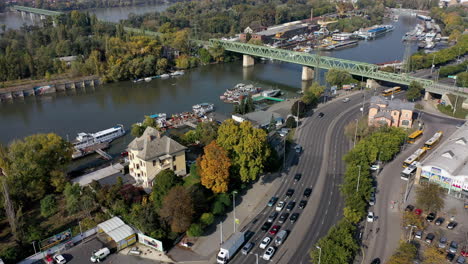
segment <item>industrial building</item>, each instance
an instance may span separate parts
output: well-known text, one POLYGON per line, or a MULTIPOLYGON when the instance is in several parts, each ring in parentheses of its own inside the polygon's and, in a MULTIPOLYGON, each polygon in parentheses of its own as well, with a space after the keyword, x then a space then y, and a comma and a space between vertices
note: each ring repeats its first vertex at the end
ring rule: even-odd
POLYGON ((272 26, 260 31, 255 32, 249 27, 244 30, 244 33, 240 34, 240 41, 247 42, 247 36, 250 34, 251 39, 258 40, 262 41, 262 43, 270 43, 276 40, 289 38, 299 34, 308 33, 312 32, 320 28, 315 22, 320 18, 315 18, 313 19, 309 19, 294 21, 278 25, 272 26))
POLYGON ((130 226, 126 224, 118 217, 114 217, 98 225, 98 238, 102 241, 109 246, 107 247, 115 248, 119 250, 123 249, 137 242, 137 237, 135 232, 130 226))
POLYGON ((436 183, 446 189, 448 193, 454 196, 462 198, 468 198, 468 123, 466 123, 454 133, 429 155, 421 164, 416 175, 416 183, 427 181, 436 183))

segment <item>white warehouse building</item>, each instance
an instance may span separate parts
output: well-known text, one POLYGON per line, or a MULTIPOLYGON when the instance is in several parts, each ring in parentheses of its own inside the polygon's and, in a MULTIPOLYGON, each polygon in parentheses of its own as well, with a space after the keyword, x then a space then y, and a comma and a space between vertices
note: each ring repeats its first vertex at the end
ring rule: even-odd
POLYGON ((433 150, 431 154, 422 162, 417 174, 416 181, 426 181, 433 182, 438 184, 447 190, 449 194, 462 198, 468 197, 468 121, 456 131, 437 148, 433 150))

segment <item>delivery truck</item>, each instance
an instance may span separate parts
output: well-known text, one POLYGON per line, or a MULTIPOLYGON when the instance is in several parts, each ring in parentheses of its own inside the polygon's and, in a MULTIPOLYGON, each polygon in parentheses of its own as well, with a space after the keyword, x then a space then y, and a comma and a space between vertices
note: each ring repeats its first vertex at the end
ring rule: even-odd
POLYGON ((244 244, 245 240, 245 233, 243 232, 236 232, 226 241, 221 245, 219 252, 217 256, 217 263, 220 264, 224 264, 228 263, 229 260, 232 259, 235 254, 241 247, 244 244))

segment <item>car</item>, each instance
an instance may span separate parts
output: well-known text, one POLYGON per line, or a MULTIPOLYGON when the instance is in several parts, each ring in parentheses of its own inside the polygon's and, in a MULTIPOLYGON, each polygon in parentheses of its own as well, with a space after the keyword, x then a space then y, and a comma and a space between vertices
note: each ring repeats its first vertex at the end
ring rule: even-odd
POLYGON ((267 237, 264 238, 261 242, 259 246, 260 249, 264 249, 268 246, 272 239, 272 238, 267 236, 267 237))
POLYGON ((279 220, 277 221, 281 224, 282 224, 286 221, 289 216, 289 213, 282 213, 280 216, 279 220))
POLYGON ((310 197, 312 190, 311 188, 306 188, 304 191, 303 196, 306 197, 310 197))
POLYGON ((274 225, 269 232, 271 235, 275 235, 279 230, 279 229, 282 227, 278 225, 274 225))
POLYGON ((370 169, 370 170, 374 171, 378 171, 380 169, 380 165, 376 164, 375 164, 371 166, 370 169))
POLYGON ((277 203, 275 210, 279 212, 280 211, 283 209, 285 203, 283 202, 285 201, 281 201, 277 203))
POLYGON ((272 212, 269 216, 267 220, 269 223, 272 223, 277 217, 279 213, 277 212, 272 212))
POLYGON ((457 225, 457 223, 453 221, 452 221, 448 223, 447 228, 451 230, 452 229, 454 229, 457 225))
POLYGON ((252 242, 247 242, 249 243, 245 244, 241 251, 243 255, 247 255, 254 246, 254 243, 252 242))
POLYGON ((436 225, 440 226, 445 220, 443 217, 438 217, 435 222, 436 225))
POLYGON ((376 258, 370 263, 373 264, 380 264, 381 262, 380 258, 376 258))
POLYGON ((372 191, 370 197, 369 201, 369 205, 373 206, 374 204, 375 206, 375 199, 376 201, 375 196, 375 192, 372 191))
POLYGON ((436 214, 431 212, 432 213, 429 213, 426 217, 426 221, 429 222, 433 222, 436 217, 436 214))
POLYGON ((322 118, 324 115, 323 111, 322 113, 321 111, 318 115, 319 118, 322 118))
POLYGON ((441 237, 439 240, 439 242, 438 247, 442 249, 445 248, 446 248, 447 241, 448 241, 446 237, 441 237))
POLYGON ((418 230, 417 232, 416 230, 415 237, 415 238, 420 239, 422 239, 423 231, 422 230, 418 230))
POLYGON ((268 222, 266 222, 262 225, 261 230, 263 231, 267 231, 272 225, 272 223, 268 222))
POLYGON ((59 255, 54 255, 53 257, 54 261, 58 264, 63 264, 67 262, 63 255, 57 254, 59 255))
POLYGON ((271 246, 269 247, 268 247, 266 251, 264 253, 262 257, 263 259, 268 261, 269 260, 271 259, 275 252, 275 248, 271 246))
POLYGON ((305 200, 301 200, 299 203, 298 207, 300 208, 298 209, 304 209, 307 204, 307 201, 305 200))
POLYGON ((433 241, 435 237, 435 235, 433 233, 429 233, 426 237, 425 242, 429 244, 431 244, 433 241))
POLYGON ((94 263, 95 262, 100 262, 106 258, 110 253, 110 250, 106 247, 105 247, 95 251, 94 251, 90 259, 90 261, 94 263))
POLYGON ((302 151, 302 147, 300 145, 296 145, 294 148, 296 152, 297 153, 301 153, 302 151))
POLYGON ((296 173, 294 177, 294 181, 296 181, 296 182, 300 180, 302 175, 298 173, 296 173))
POLYGON ((414 212, 415 215, 421 215, 422 214, 422 210, 420 209, 415 209, 414 212))
POLYGON ((458 242, 454 241, 452 241, 449 246, 449 252, 456 254, 455 253, 457 252, 458 246, 458 242))
POLYGON ((294 193, 294 189, 288 189, 286 193, 286 197, 290 198, 294 193))
POLYGON ((408 212, 412 212, 414 210, 414 206, 409 204, 409 205, 406 206, 405 211, 408 212))
POLYGON ((273 196, 269 201, 267 205, 269 207, 275 206, 273 205, 278 201, 278 197, 273 196))
POLYGON ((348 98, 344 98, 342 101, 345 103, 349 102, 351 100, 348 98))
POLYGON ((458 256, 457 260, 456 258, 456 263, 459 264, 465 264, 465 262, 466 260, 464 256, 458 256))
POLYGON ((286 208, 287 211, 291 211, 294 207, 296 203, 294 201, 290 201, 287 205, 286 208))
POLYGON ((460 254, 465 257, 468 257, 468 247, 466 244, 465 247, 462 249, 460 254))
POLYGON ((374 213, 373 212, 369 212, 367 216, 367 222, 374 222, 374 213))
POLYGON ((290 221, 291 223, 295 223, 297 220, 300 214, 298 213, 293 213, 290 218, 290 221))
POLYGON ((455 257, 455 254, 450 252, 448 252, 446 258, 449 262, 452 262, 455 257))

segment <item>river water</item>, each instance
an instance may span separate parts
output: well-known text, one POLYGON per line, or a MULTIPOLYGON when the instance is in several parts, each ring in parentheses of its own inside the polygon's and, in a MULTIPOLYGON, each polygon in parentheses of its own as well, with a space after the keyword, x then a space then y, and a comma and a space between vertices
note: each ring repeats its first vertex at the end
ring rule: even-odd
MULTIPOLYGON (((215 104, 217 112, 227 115, 232 111, 232 105, 226 104, 219 100, 219 96, 228 88, 232 87, 239 82, 256 84, 264 89, 279 88, 283 90, 287 96, 297 96, 297 92, 305 85, 301 81, 301 66, 293 64, 276 62, 258 63, 253 67, 246 69, 242 68, 241 61, 230 63, 205 66, 186 71, 186 74, 180 77, 163 80, 157 79, 147 83, 134 83, 129 81, 125 82, 106 84, 97 87, 64 94, 57 94, 38 97, 31 97, 7 103, 0 103, 0 143, 7 144, 15 139, 21 138, 31 134, 53 132, 65 137, 74 138, 78 132, 94 132, 108 128, 117 124, 123 124, 126 128, 130 128, 131 124, 141 121, 145 115, 163 112, 169 114, 191 110, 192 105, 203 102, 211 102, 215 104)), ((417 22, 416 18, 407 16, 396 22, 392 22, 396 29, 375 40, 369 41, 360 41, 358 46, 322 54, 323 55, 372 63, 376 63, 403 59, 405 48, 401 39, 404 34, 412 29, 417 22)), ((109 154, 117 155, 133 138, 128 135, 114 142, 109 154)), ((80 163, 85 163, 91 161, 92 157, 82 159, 80 163)), ((411 47, 412 53, 417 48, 411 47)))

